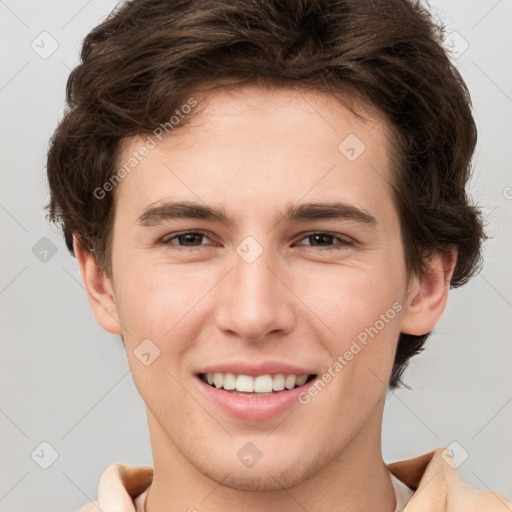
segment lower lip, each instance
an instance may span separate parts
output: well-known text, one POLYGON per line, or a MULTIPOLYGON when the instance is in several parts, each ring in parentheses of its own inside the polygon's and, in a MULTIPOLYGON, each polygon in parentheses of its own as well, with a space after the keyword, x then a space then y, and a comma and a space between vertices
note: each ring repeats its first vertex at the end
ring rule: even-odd
POLYGON ((299 406, 298 395, 306 391, 315 382, 317 377, 311 380, 302 386, 263 397, 256 397, 236 395, 225 390, 221 389, 215 388, 203 381, 201 377, 196 377, 198 381, 202 393, 218 407, 222 410, 240 419, 251 421, 263 421, 277 416, 283 413, 292 407, 295 402, 299 406))

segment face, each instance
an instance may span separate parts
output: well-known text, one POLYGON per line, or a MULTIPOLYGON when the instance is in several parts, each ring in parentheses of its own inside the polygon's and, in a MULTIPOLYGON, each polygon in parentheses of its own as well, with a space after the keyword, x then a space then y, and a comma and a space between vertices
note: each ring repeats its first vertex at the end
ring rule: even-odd
MULTIPOLYGON (((123 335, 133 379, 146 404, 155 462, 166 457, 178 459, 213 479, 236 489, 271 489, 298 484, 332 465, 352 445, 379 450, 382 410, 397 343, 410 306, 399 220, 392 196, 389 150, 385 122, 369 111, 367 122, 358 119, 330 95, 286 89, 269 91, 247 86, 236 90, 194 95, 201 110, 191 123, 163 137, 116 188, 112 254, 112 315, 120 324, 101 319, 106 329, 123 335), (261 396, 244 392, 255 385, 261 396), (236 390, 215 389, 214 385, 232 387, 236 390)), ((144 138, 134 138, 124 147, 121 162, 144 144, 144 138)))

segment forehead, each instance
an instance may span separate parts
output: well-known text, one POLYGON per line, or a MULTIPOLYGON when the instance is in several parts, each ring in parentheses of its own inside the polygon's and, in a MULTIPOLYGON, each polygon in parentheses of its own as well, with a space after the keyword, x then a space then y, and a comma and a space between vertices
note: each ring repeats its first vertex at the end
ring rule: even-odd
MULTIPOLYGON (((220 202, 231 204, 234 209, 244 205, 243 195, 269 202, 282 198, 283 203, 296 202, 306 195, 310 202, 320 198, 335 200, 344 194, 356 201, 378 202, 378 192, 390 194, 390 146, 388 124, 378 109, 359 103, 356 111, 365 117, 360 117, 340 102, 338 98, 325 92, 288 88, 265 89, 255 86, 245 86, 234 89, 219 89, 207 92, 198 91, 190 95, 196 103, 186 122, 159 137, 149 134, 155 144, 115 189, 116 199, 120 206, 140 209, 169 195, 182 200, 196 200, 214 195, 220 202), (376 192, 368 195, 369 184, 376 192)), ((148 135, 126 139, 120 157, 120 164, 146 144, 148 135)))
MULTIPOLYGON (((307 134, 313 142, 318 142, 316 134, 323 138, 328 130, 341 137, 344 131, 352 129, 364 138, 376 129, 368 143, 376 142, 384 148, 390 141, 389 125, 383 112, 377 107, 361 99, 340 91, 335 95, 326 91, 308 89, 303 85, 292 86, 280 85, 263 87, 251 84, 247 84, 229 88, 219 88, 204 91, 200 89, 190 93, 189 102, 192 98, 196 106, 185 116, 180 116, 185 122, 174 116, 176 123, 171 132, 163 134, 164 143, 168 148, 201 136, 199 131, 222 137, 229 143, 237 134, 233 130, 237 127, 251 128, 250 133, 242 132, 238 135, 246 137, 253 135, 265 139, 264 135, 274 136, 277 130, 290 145, 307 134)), ((137 143, 136 138, 131 138, 126 143, 137 143)))

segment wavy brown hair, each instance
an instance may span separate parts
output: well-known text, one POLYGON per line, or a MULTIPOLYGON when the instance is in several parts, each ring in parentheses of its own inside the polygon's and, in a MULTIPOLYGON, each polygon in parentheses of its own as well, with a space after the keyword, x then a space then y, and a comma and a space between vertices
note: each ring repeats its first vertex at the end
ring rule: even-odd
MULTIPOLYGON (((111 276, 111 240, 115 206, 112 192, 99 199, 94 192, 116 173, 123 141, 132 136, 149 134, 184 104, 193 91, 255 83, 265 87, 297 86, 339 94, 354 110, 353 98, 375 107, 384 115, 394 143, 392 190, 401 223, 405 259, 409 277, 425 271, 431 251, 456 248, 458 256, 450 286, 457 287, 467 282, 480 268, 482 243, 485 238, 481 214, 470 202, 466 191, 477 134, 467 87, 443 48, 444 27, 416 0, 132 0, 126 2, 86 36, 81 48, 81 62, 70 74, 66 88, 67 110, 52 138, 48 153, 47 170, 51 196, 48 208, 50 220, 61 224, 68 248, 73 252, 72 239, 74 234, 88 247, 107 274, 111 276)), ((389 386, 392 390, 404 384, 401 377, 411 356, 420 353, 429 334, 417 336, 401 333, 389 386)), ((195 112, 184 117, 177 128, 186 125, 195 112)))

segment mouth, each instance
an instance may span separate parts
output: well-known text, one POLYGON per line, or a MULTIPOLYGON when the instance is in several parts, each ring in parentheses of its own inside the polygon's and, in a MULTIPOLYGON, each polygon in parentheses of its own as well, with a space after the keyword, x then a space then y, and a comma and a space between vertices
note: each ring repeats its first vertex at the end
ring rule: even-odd
POLYGON ((310 382, 317 377, 317 374, 285 374, 281 373, 273 374, 266 374, 254 376, 242 374, 215 372, 217 373, 200 373, 196 375, 200 380, 212 388, 234 395, 249 397, 265 397, 280 394, 306 386, 310 382))
MULTIPOLYGON (((216 410, 238 420, 253 422, 260 422, 272 419, 283 415, 293 407, 304 407, 299 397, 308 392, 309 387, 316 385, 319 373, 313 373, 315 367, 295 365, 280 361, 265 360, 259 362, 238 360, 232 357, 232 361, 221 362, 198 369, 194 374, 198 392, 216 410)), ((313 409, 303 408, 301 412, 293 418, 303 418, 313 409)))

